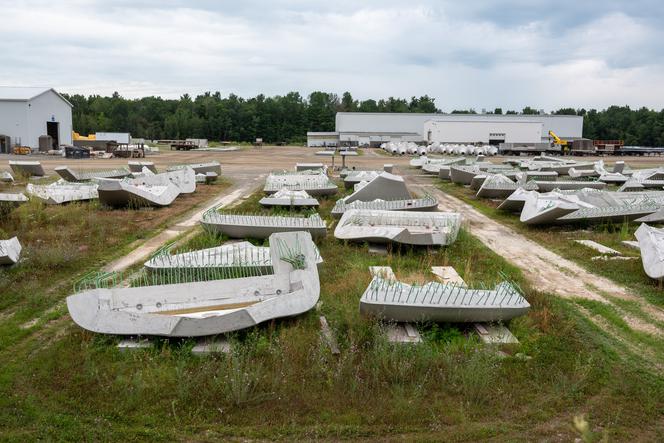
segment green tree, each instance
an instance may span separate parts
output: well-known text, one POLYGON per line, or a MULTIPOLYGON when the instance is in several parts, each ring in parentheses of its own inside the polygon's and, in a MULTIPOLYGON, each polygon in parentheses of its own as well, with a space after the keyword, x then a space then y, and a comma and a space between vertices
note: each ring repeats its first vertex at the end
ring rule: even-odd
POLYGON ((339 110, 343 112, 352 112, 357 110, 357 103, 353 98, 350 92, 344 92, 342 96, 341 104, 339 110))

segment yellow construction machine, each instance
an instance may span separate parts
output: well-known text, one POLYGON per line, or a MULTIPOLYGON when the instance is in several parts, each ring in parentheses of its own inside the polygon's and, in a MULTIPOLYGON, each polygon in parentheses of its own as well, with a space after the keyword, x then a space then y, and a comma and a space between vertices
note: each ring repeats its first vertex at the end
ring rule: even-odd
POLYGON ((552 130, 549 130, 548 135, 553 138, 554 144, 560 146, 563 154, 568 153, 571 147, 569 142, 566 140, 562 139, 555 134, 552 130))
POLYGON ((13 148, 13 154, 16 155, 27 155, 31 154, 31 149, 30 147, 22 146, 18 146, 18 145, 13 148))
POLYGON ((555 144, 559 145, 562 147, 569 145, 567 144, 569 143, 565 140, 561 139, 551 130, 550 129, 548 133, 553 139, 555 144))

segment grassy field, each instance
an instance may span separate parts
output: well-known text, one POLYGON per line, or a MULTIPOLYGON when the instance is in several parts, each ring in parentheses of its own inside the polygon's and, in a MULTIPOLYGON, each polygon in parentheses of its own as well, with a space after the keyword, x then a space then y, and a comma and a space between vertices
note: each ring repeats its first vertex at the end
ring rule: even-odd
MULTIPOLYGON (((463 229, 456 244, 444 249, 401 248, 390 250, 387 256, 369 256, 366 245, 339 243, 330 234, 318 244, 325 262, 320 269, 321 299, 318 310, 290 319, 275 321, 231 335, 231 354, 200 358, 189 353, 195 341, 153 339, 153 349, 124 353, 115 348, 118 338, 90 334, 72 324, 62 303, 76 277, 120 254, 135 239, 160 226, 159 219, 137 231, 132 221, 146 218, 146 212, 119 211, 101 214, 93 204, 51 208, 30 204, 11 213, 2 225, 7 234, 19 233, 26 241, 26 261, 13 269, 1 271, 0 338, 0 433, 5 440, 134 440, 301 439, 400 438, 424 440, 471 441, 490 439, 499 441, 570 440, 579 434, 573 426, 573 417, 585 414, 591 429, 585 436, 591 440, 607 435, 619 441, 638 435, 642 441, 662 439, 664 386, 661 378, 619 357, 611 340, 575 310, 571 303, 531 290, 520 273, 463 229), (500 348, 508 357, 499 357, 494 348, 482 346, 469 328, 458 325, 418 325, 425 339, 420 345, 392 345, 386 341, 382 324, 359 316, 358 301, 370 280, 369 265, 390 265, 402 281, 419 282, 432 278, 428 271, 431 265, 453 265, 468 283, 491 285, 506 276, 521 285, 532 307, 528 315, 512 321, 509 327, 522 343, 500 348), (319 316, 325 314, 340 344, 341 355, 333 355, 320 337, 319 316), (37 321, 25 329, 24 324, 37 317, 37 321)), ((180 248, 186 249, 218 245, 222 239, 201 231, 180 248)), ((261 211, 256 193, 234 210, 261 211)), ((328 220, 333 201, 323 200, 320 212, 328 220)))
MULTIPOLYGON (((23 247, 20 264, 11 268, 0 269, 0 317, 0 349, 8 348, 22 338, 31 334, 35 328, 62 316, 64 308, 60 301, 71 291, 73 280, 128 252, 134 243, 147 238, 193 208, 201 205, 228 186, 228 182, 221 181, 217 185, 199 186, 196 193, 180 196, 169 208, 112 210, 102 207, 97 201, 56 205, 46 205, 37 199, 33 199, 17 208, 4 207, 0 212, 0 238, 18 237, 23 247)), ((18 192, 23 190, 26 182, 24 178, 11 185, 5 185, 0 192, 18 192)))

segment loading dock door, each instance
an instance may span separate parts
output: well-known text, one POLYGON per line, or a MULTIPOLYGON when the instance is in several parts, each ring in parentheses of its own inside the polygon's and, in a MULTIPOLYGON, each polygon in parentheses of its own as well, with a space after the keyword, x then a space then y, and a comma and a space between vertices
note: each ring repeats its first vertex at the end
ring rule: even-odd
POLYGON ((53 122, 49 121, 48 123, 47 121, 47 135, 51 136, 53 141, 52 149, 58 149, 59 145, 60 145, 59 140, 59 122, 53 122))

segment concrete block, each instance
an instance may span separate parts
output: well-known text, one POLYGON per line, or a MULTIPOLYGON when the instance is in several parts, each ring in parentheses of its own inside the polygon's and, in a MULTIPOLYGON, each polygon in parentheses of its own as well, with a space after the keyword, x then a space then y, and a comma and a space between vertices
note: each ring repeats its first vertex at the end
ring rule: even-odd
POLYGON ((117 344, 117 348, 123 351, 128 351, 152 348, 152 344, 149 340, 145 338, 130 337, 122 340, 117 344))
POLYGON ((498 325, 486 323, 475 323, 474 325, 475 329, 479 336, 481 341, 488 344, 500 344, 519 343, 518 339, 510 332, 508 328, 502 325, 498 325))
POLYGON ((392 343, 419 343, 423 340, 416 328, 411 323, 397 323, 395 324, 391 323, 386 326, 386 330, 388 341, 392 343))
POLYGON ((191 350, 192 354, 200 356, 225 353, 229 353, 231 349, 231 346, 228 340, 224 338, 205 338, 200 340, 191 350))

